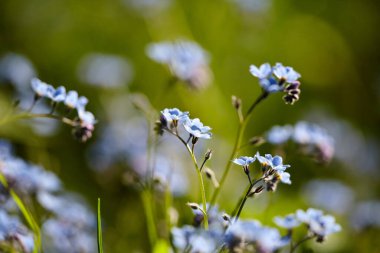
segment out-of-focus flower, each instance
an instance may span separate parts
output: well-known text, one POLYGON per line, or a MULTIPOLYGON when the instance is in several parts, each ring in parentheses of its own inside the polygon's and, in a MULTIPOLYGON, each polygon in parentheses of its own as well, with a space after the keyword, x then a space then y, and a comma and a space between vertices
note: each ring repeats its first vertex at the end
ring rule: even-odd
POLYGON ((5 55, 0 59, 0 81, 6 81, 12 83, 16 88, 19 93, 24 93, 31 79, 36 76, 36 72, 32 63, 25 56, 18 54, 13 53, 9 53, 5 55))
POLYGON ((284 125, 286 126, 275 126, 270 129, 267 133, 266 135, 267 139, 268 142, 274 144, 281 144, 287 142, 291 137, 293 133, 293 129, 292 126, 288 125, 284 125))
POLYGON ((323 212, 317 209, 309 208, 307 211, 297 210, 296 215, 297 219, 307 225, 310 232, 317 236, 317 241, 320 242, 324 241, 328 235, 341 231, 341 226, 335 222, 335 218, 330 215, 323 215, 323 212))
POLYGON ((357 230, 363 230, 369 228, 380 228, 380 201, 378 200, 371 200, 367 201, 364 201, 357 204, 352 212, 350 219, 351 225, 357 230))
POLYGON ((31 78, 31 86, 36 95, 40 97, 47 97, 48 93, 48 87, 49 85, 47 83, 43 82, 37 78, 33 78, 32 80, 31 78))
POLYGON ((157 62, 168 66, 173 76, 189 84, 189 87, 196 89, 200 89, 206 87, 211 81, 211 72, 208 65, 209 63, 209 58, 208 53, 201 48, 198 44, 188 41, 177 41, 175 42, 165 42, 148 44, 146 52, 148 56, 153 60, 157 62))
POLYGON ((184 126, 187 132, 191 134, 192 136, 196 138, 211 139, 212 134, 211 134, 210 130, 212 129, 208 126, 204 126, 202 122, 197 118, 193 119, 189 119, 189 118, 185 120, 184 126))
POLYGON ((133 69, 131 63, 125 58, 115 55, 101 54, 97 53, 93 53, 86 56, 82 59, 79 65, 78 70, 78 75, 79 79, 83 82, 91 85, 109 88, 121 87, 122 86, 127 85, 132 81, 133 77, 133 69))
POLYGON ((303 192, 305 193, 305 200, 314 206, 322 208, 326 210, 341 214, 345 212, 349 211, 354 201, 354 192, 351 188, 344 184, 338 181, 332 180, 324 180, 321 179, 317 180, 313 180, 307 183, 304 188, 303 192))
POLYGON ((7 244, 12 247, 15 247, 15 251, 17 249, 23 252, 30 253, 34 248, 34 244, 33 235, 21 222, 17 216, 10 215, 6 212, 0 208, 0 244, 7 244))
POLYGON ((328 134, 326 130, 315 124, 303 121, 300 121, 293 127, 289 125, 281 126, 275 126, 270 129, 267 133, 267 138, 268 142, 276 145, 285 143, 289 140, 293 140, 297 144, 298 144, 302 152, 308 155, 315 157, 317 161, 322 162, 329 162, 332 158, 334 154, 334 139, 328 134))
POLYGON ((226 246, 233 252, 238 250, 243 251, 248 248, 253 246, 258 252, 270 253, 289 244, 289 239, 281 236, 277 229, 263 226, 258 222, 254 220, 242 221, 239 220, 230 225, 226 231, 225 240, 226 246))
POLYGON ((48 85, 47 92, 47 97, 51 99, 53 101, 57 103, 62 102, 65 100, 66 96, 66 91, 65 87, 61 86, 57 87, 56 89, 50 85, 48 85))
POLYGON ((73 109, 77 107, 78 103, 78 93, 76 91, 70 90, 72 91, 68 91, 64 103, 68 108, 73 109))
POLYGON ((294 214, 290 214, 284 217, 282 217, 276 216, 274 219, 274 223, 275 221, 276 225, 287 229, 291 229, 300 225, 301 223, 296 217, 294 214))

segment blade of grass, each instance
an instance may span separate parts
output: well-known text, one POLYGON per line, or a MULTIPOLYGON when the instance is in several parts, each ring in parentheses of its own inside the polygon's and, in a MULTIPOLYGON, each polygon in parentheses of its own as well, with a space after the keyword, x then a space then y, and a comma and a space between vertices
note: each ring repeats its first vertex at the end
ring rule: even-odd
POLYGON ((103 253, 103 248, 102 235, 101 218, 101 202, 100 198, 98 198, 97 213, 97 235, 98 249, 98 253, 103 253))
POLYGON ((4 175, 0 173, 0 183, 4 185, 5 188, 9 189, 9 190, 10 195, 15 202, 25 219, 30 227, 34 233, 34 238, 35 246, 33 250, 33 253, 38 253, 41 248, 41 236, 40 229, 36 221, 31 213, 27 208, 21 199, 13 189, 10 189, 6 179, 4 175))

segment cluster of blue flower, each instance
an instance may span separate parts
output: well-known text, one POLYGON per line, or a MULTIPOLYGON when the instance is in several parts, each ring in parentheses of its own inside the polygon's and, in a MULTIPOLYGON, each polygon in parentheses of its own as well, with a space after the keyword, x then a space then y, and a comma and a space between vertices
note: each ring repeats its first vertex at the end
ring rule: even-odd
POLYGON ((83 203, 85 202, 75 197, 63 189, 60 179, 53 173, 45 170, 41 167, 36 165, 30 164, 19 158, 13 155, 12 148, 10 144, 4 141, 0 141, 0 174, 3 175, 8 183, 8 188, 0 183, 0 243, 9 245, 16 248, 20 248, 20 252, 30 253, 36 247, 33 234, 22 222, 18 215, 19 211, 14 200, 10 195, 9 191, 9 187, 20 195, 23 199, 27 199, 31 202, 35 198, 40 206, 44 209, 48 218, 42 221, 42 235, 44 243, 42 248, 47 252, 81 252, 85 253, 95 252, 96 247, 95 232, 95 217, 83 203))
MULTIPOLYGON (((294 251, 296 247, 293 243, 293 229, 304 223, 308 230, 308 235, 307 239, 314 239, 318 242, 322 242, 330 234, 340 231, 341 229, 340 225, 336 224, 334 217, 327 215, 323 215, 322 211, 310 208, 306 211, 301 210, 297 210, 296 214, 290 214, 284 217, 275 217, 274 221, 277 226, 287 229, 287 233, 282 235, 277 228, 262 225, 258 220, 232 220, 227 214, 220 212, 216 206, 208 207, 209 230, 206 230, 198 226, 191 226, 187 225, 180 228, 175 226, 172 230, 173 240, 174 246, 181 252, 200 252, 205 253, 220 252, 224 250, 229 250, 229 252, 258 252, 269 253, 274 252, 286 246, 291 245, 290 253, 294 251)), ((194 208, 194 224, 200 224, 196 221, 203 219, 203 214, 196 208, 194 208)))
POLYGON ((210 132, 211 128, 207 126, 204 126, 202 122, 197 118, 193 119, 189 118, 189 112, 183 112, 176 108, 170 109, 164 109, 161 113, 160 121, 156 124, 158 124, 157 129, 161 134, 164 129, 178 136, 178 125, 182 125, 189 135, 189 139, 186 143, 191 139, 193 144, 197 142, 199 138, 205 139, 209 139, 212 137, 212 133, 210 132))
POLYGON ((268 93, 272 93, 281 91, 286 93, 283 98, 285 103, 292 104, 299 100, 300 91, 299 87, 301 83, 297 80, 302 76, 291 67, 284 66, 280 63, 276 63, 276 65, 272 67, 269 63, 263 63, 259 68, 254 65, 250 65, 250 70, 251 74, 259 79, 260 85, 264 91, 268 93))
POLYGON ((70 111, 75 109, 77 113, 77 117, 70 121, 62 121, 68 123, 74 127, 73 132, 74 136, 78 139, 83 142, 87 141, 92 135, 96 121, 94 115, 90 112, 85 110, 88 100, 86 97, 82 96, 79 97, 77 92, 73 90, 66 92, 66 87, 60 86, 55 89, 53 86, 46 83, 34 77, 31 81, 31 86, 35 94, 35 103, 41 98, 45 98, 49 99, 52 103, 52 109, 51 114, 54 112, 55 108, 59 103, 63 103, 70 111))
POLYGON ((266 137, 268 142, 273 144, 278 145, 285 143, 289 140, 293 141, 300 146, 302 152, 308 155, 315 157, 316 160, 320 162, 329 162, 332 158, 334 154, 334 139, 328 134, 326 130, 315 124, 303 121, 301 121, 293 126, 289 125, 281 126, 275 126, 267 132, 266 137))
POLYGON ((254 157, 244 156, 234 159, 233 162, 238 165, 243 166, 244 172, 249 176, 250 172, 248 166, 256 160, 260 163, 263 174, 262 179, 265 185, 266 191, 273 191, 276 189, 278 182, 282 181, 280 182, 287 184, 291 184, 290 178, 290 174, 284 171, 291 166, 289 165, 284 165, 282 157, 278 156, 277 155, 273 157, 269 153, 262 157, 258 151, 254 157))

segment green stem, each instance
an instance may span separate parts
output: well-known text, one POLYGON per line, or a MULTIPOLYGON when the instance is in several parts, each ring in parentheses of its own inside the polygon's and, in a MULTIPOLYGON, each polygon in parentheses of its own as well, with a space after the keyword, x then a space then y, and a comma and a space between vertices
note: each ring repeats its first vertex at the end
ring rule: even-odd
POLYGON ((35 114, 25 113, 22 113, 14 115, 11 117, 6 117, 1 120, 0 121, 0 126, 15 121, 23 119, 42 118, 49 118, 61 121, 66 124, 73 126, 74 126, 78 125, 73 121, 70 119, 63 117, 51 114, 35 114))
POLYGON ((290 252, 288 253, 292 253, 295 252, 295 251, 299 245, 300 245, 308 240, 312 239, 316 236, 312 235, 314 236, 306 236, 302 239, 292 246, 291 247, 290 252))
POLYGON ((152 207, 152 201, 153 201, 150 190, 149 189, 145 189, 141 192, 141 196, 147 221, 148 235, 151 247, 153 248, 157 239, 157 232, 155 223, 154 219, 154 215, 152 207))
POLYGON ((215 203, 220 192, 224 184, 230 170, 232 163, 232 161, 235 157, 237 153, 240 148, 246 127, 249 120, 252 114, 252 112, 257 105, 268 96, 267 92, 263 91, 262 93, 249 108, 243 120, 241 121, 240 122, 234 146, 230 156, 228 160, 220 181, 219 182, 219 187, 215 189, 210 202, 210 206, 214 204, 216 204, 215 203))
POLYGON ((101 202, 100 198, 98 198, 97 209, 97 239, 98 249, 98 253, 103 253, 103 248, 102 233, 101 216, 101 202))
POLYGON ((191 157, 197 173, 198 177, 199 184, 202 198, 203 211, 204 215, 204 227, 207 231, 208 227, 208 220, 206 199, 205 188, 202 174, 197 162, 196 158, 191 148, 187 145, 186 146, 188 151, 191 157))
MULTIPOLYGON (((262 181, 262 178, 256 180, 251 184, 250 184, 242 200, 239 200, 240 205, 239 203, 238 206, 239 206, 235 219, 236 222, 239 219, 241 212, 244 206, 247 199, 248 199, 248 195, 249 195, 252 189, 255 185, 261 181, 262 181)), ((235 209, 236 211, 236 208, 235 209)))

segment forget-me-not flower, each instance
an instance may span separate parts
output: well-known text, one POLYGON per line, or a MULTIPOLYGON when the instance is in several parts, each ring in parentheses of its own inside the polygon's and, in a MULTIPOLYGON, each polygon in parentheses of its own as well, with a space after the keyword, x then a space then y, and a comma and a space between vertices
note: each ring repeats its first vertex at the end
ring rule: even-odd
POLYGON ((275 67, 273 67, 273 73, 279 80, 284 82, 291 83, 296 81, 302 76, 297 72, 291 67, 287 67, 282 65, 282 63, 276 63, 275 67))
POLYGON ((47 93, 47 97, 51 99, 52 101, 57 102, 63 102, 65 100, 66 96, 66 91, 65 87, 61 86, 60 86, 56 89, 50 85, 48 85, 47 93))
POLYGON ((168 65, 169 68, 172 74, 177 78, 188 83, 190 87, 196 89, 203 88, 209 84, 211 80, 211 72, 208 65, 209 61, 208 53, 197 44, 189 41, 178 41, 174 42, 168 42, 154 43, 147 46, 147 55, 153 60, 159 63, 168 65))
POLYGON ((241 157, 234 159, 233 162, 234 163, 238 165, 244 166, 248 166, 256 160, 256 157, 242 156, 241 157))
POLYGON ((67 95, 65 99, 64 104, 71 109, 76 108, 78 103, 78 93, 75 91, 72 90, 67 92, 67 95))
POLYGON ((272 70, 272 69, 269 63, 263 63, 259 68, 254 65, 251 65, 250 67, 250 71, 252 75, 260 79, 265 79, 271 74, 272 70))
POLYGON ((285 66, 278 62, 275 66, 271 67, 269 63, 265 63, 258 67, 251 64, 250 69, 251 74, 259 79, 259 83, 263 90, 267 93, 271 93, 283 91, 283 92, 287 93, 283 98, 286 104, 292 104, 299 99, 300 89, 299 90, 300 82, 297 80, 302 76, 291 67, 285 66))
POLYGON ((263 167, 269 167, 277 171, 285 171, 291 165, 285 165, 284 166, 282 157, 277 155, 273 157, 272 156, 271 154, 265 154, 265 156, 261 156, 258 151, 255 156, 259 162, 260 162, 263 167))
POLYGON ((182 124, 185 123, 188 118, 189 113, 187 112, 183 112, 176 108, 168 109, 167 108, 162 111, 161 112, 161 123, 166 127, 170 129, 170 128, 175 127, 179 124, 178 123, 182 124))
POLYGON ((211 139, 212 133, 210 132, 211 128, 208 126, 204 126, 202 122, 197 118, 193 119, 189 119, 189 118, 185 120, 184 126, 187 132, 191 134, 192 136, 196 138, 211 139))
POLYGON ((43 82, 37 78, 33 78, 31 81, 31 86, 33 90, 38 97, 46 97, 48 93, 48 84, 44 82, 43 82))
POLYGON ((323 212, 320 210, 309 208, 307 211, 297 210, 296 215, 297 219, 306 224, 310 232, 317 236, 317 242, 321 242, 325 239, 327 235, 341 231, 341 226, 335 222, 335 218, 330 215, 323 215, 323 212))
POLYGON ((277 216, 273 219, 275 223, 275 224, 279 226, 287 229, 291 229, 300 225, 301 223, 294 214, 290 214, 283 217, 281 217, 277 216))

